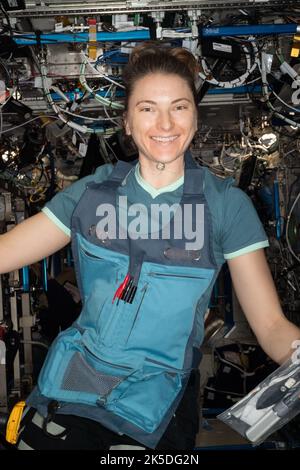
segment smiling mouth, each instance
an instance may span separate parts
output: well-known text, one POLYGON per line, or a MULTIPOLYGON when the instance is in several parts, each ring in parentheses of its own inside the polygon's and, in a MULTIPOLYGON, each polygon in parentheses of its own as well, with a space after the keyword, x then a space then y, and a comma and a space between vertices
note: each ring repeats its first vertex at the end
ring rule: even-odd
POLYGON ((163 137, 161 136, 153 136, 150 138, 156 142, 163 143, 169 143, 174 141, 180 136, 176 135, 174 136, 163 137))

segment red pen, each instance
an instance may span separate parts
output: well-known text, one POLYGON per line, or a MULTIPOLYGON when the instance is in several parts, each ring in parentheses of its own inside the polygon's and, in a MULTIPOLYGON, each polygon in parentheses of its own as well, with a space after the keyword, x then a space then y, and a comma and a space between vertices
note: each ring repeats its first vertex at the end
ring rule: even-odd
POLYGON ((130 278, 129 274, 127 274, 124 280, 117 289, 115 293, 113 298, 112 302, 113 304, 116 298, 120 299, 121 296, 123 291, 125 288, 130 278))

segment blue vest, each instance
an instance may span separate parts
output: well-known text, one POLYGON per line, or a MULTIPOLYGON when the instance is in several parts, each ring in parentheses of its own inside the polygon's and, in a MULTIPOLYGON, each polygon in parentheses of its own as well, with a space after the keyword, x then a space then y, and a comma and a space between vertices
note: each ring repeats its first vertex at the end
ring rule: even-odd
POLYGON ((184 392, 191 370, 198 366, 199 358, 195 344, 196 306, 206 293, 211 290, 217 275, 218 268, 213 256, 211 215, 203 191, 203 170, 194 163, 188 152, 185 156, 185 173, 183 194, 180 204, 182 227, 182 237, 177 236, 178 225, 168 222, 169 238, 164 237, 161 230, 154 236, 137 240, 120 235, 121 223, 117 208, 117 189, 120 184, 126 185, 126 177, 133 167, 129 163, 118 162, 108 180, 101 183, 89 183, 73 214, 72 221, 72 247, 77 278, 82 298, 83 308, 78 320, 68 330, 61 332, 51 347, 38 380, 38 391, 30 398, 29 403, 42 410, 49 398, 60 402, 60 413, 83 416, 97 421, 115 432, 126 434, 149 447, 155 447, 166 428, 184 392), (187 237, 183 226, 189 218, 191 225, 195 214, 196 204, 204 208, 203 217, 204 243, 201 249, 187 249, 186 243, 192 242, 187 237), (99 206, 104 204, 116 209, 116 237, 108 236, 99 229, 99 206), (124 280, 129 274, 132 286, 124 284, 124 280), (130 296, 126 291, 131 287, 130 296))

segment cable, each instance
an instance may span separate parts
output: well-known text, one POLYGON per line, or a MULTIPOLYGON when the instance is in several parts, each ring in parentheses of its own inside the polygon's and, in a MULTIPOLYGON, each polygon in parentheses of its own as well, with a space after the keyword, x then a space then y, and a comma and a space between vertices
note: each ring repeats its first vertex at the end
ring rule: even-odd
POLYGON ((13 95, 16 90, 16 87, 15 87, 11 89, 8 89, 9 93, 9 95, 5 101, 5 102, 0 105, 0 109, 1 109, 6 105, 13 95))
POLYGON ((69 98, 64 94, 60 88, 54 85, 52 85, 51 84, 50 89, 53 89, 66 103, 70 103, 71 102, 69 98))
POLYGON ((256 369, 255 368, 253 372, 248 372, 244 369, 243 369, 236 364, 232 362, 230 362, 223 357, 222 357, 220 353, 218 351, 216 346, 213 352, 218 356, 218 358, 222 364, 223 363, 224 363, 237 370, 244 376, 248 376, 250 377, 254 375, 256 371, 256 369))
POLYGON ((215 78, 207 78, 212 76, 212 70, 208 65, 204 57, 201 57, 201 62, 202 68, 204 73, 199 72, 199 77, 204 81, 221 88, 235 88, 244 84, 248 78, 259 64, 259 59, 258 50, 254 41, 253 36, 248 40, 252 47, 254 58, 253 64, 251 61, 251 55, 247 47, 244 45, 241 46, 244 52, 246 59, 247 68, 246 72, 236 79, 229 81, 220 81, 215 78))
MULTIPOLYGON (((100 72, 95 68, 88 58, 84 53, 81 53, 81 57, 82 56, 84 60, 82 66, 84 63, 84 65, 88 64, 94 72, 95 72, 101 77, 99 78, 103 78, 106 80, 110 82, 116 86, 121 87, 119 88, 125 89, 125 86, 115 81, 108 76, 100 72)), ((85 66, 84 69, 85 71, 85 66)))
POLYGON ((2 131, 2 134, 7 132, 11 132, 11 131, 24 126, 33 121, 37 119, 39 119, 43 117, 55 119, 60 119, 56 116, 48 115, 44 116, 37 116, 17 126, 12 127, 8 129, 2 131))
POLYGON ((116 154, 111 146, 107 141, 108 140, 105 140, 105 144, 109 149, 112 153, 116 160, 116 161, 120 161, 119 160, 116 154))
POLYGON ((107 106, 113 109, 117 109, 122 110, 124 109, 124 105, 120 103, 114 102, 98 95, 96 94, 95 93, 93 89, 91 89, 87 83, 85 74, 86 64, 89 64, 92 69, 102 78, 122 88, 126 88, 122 85, 121 85, 108 77, 106 75, 102 74, 96 69, 92 65, 84 54, 82 54, 84 59, 80 67, 80 71, 79 80, 81 84, 85 89, 86 90, 93 95, 96 101, 100 102, 103 106, 107 106))
POLYGON ((6 76, 6 85, 8 85, 10 80, 10 75, 8 70, 4 61, 0 58, 0 64, 4 71, 6 76))
POLYGON ((74 131, 76 135, 78 135, 82 142, 82 143, 87 144, 87 142, 81 134, 81 133, 75 130, 76 131, 74 131))
POLYGON ((284 154, 282 158, 284 159, 289 155, 292 153, 296 152, 300 152, 299 151, 296 147, 295 149, 293 149, 289 151, 285 154, 284 154))
POLYGON ((103 54, 96 59, 95 67, 98 71, 97 67, 99 64, 104 62, 105 64, 106 59, 109 58, 118 53, 121 53, 121 49, 119 48, 117 49, 112 49, 108 51, 103 52, 103 54))
POLYGON ((11 38, 13 38, 13 31, 11 25, 9 16, 4 8, 2 4, 2 2, 0 2, 0 8, 2 12, 5 17, 5 19, 6 19, 10 34, 11 38))
MULTIPOLYGON (((56 105, 51 95, 50 90, 47 83, 47 69, 45 60, 44 56, 41 56, 40 63, 40 68, 42 84, 44 93, 48 102, 59 119, 65 124, 74 130, 81 132, 84 134, 89 133, 98 133, 102 134, 108 130, 101 128, 95 129, 86 127, 88 126, 78 124, 73 121, 66 119, 62 112, 63 112, 58 105, 56 105)), ((102 99, 103 100, 111 106, 114 104, 109 101, 102 99)), ((115 103, 115 107, 117 107, 117 103, 115 103)))
POLYGON ((40 65, 41 76, 43 89, 47 100, 53 110, 57 115, 60 120, 65 124, 73 129, 83 133, 102 133, 105 131, 102 129, 96 129, 88 128, 87 126, 78 124, 65 118, 66 117, 62 114, 59 106, 55 104, 51 95, 49 88, 47 84, 47 71, 45 59, 42 55, 40 65))
POLYGON ((115 130, 118 130, 120 127, 121 129, 120 125, 121 127, 120 123, 119 123, 115 120, 109 116, 107 109, 107 108, 105 105, 104 108, 103 107, 105 113, 107 117, 107 119, 108 119, 114 124, 119 127, 118 128, 118 129, 115 130))
POLYGON ((48 187, 43 188, 41 187, 39 188, 37 188, 37 189, 34 193, 29 196, 29 201, 34 204, 41 201, 45 199, 44 196, 47 191, 48 191, 48 187))
POLYGON ((49 89, 47 83, 47 69, 45 63, 45 59, 43 58, 42 57, 40 66, 42 83, 44 92, 47 100, 53 110, 61 121, 74 129, 81 131, 85 134, 88 130, 89 129, 85 126, 81 126, 77 124, 67 120, 61 113, 58 106, 57 106, 53 100, 49 89))
POLYGON ((3 117, 2 110, 0 107, 0 138, 1 138, 3 127, 3 117))
POLYGON ((269 96, 270 95, 269 90, 269 84, 267 80, 267 70, 266 65, 264 59, 264 53, 262 53, 260 62, 258 65, 261 73, 262 79, 262 90, 263 96, 267 105, 273 112, 275 116, 281 119, 288 124, 294 127, 300 128, 300 123, 298 123, 289 118, 280 112, 279 113, 270 101, 269 96))
POLYGON ((295 259, 300 263, 300 259, 296 254, 292 248, 289 240, 288 233, 291 216, 294 209, 300 197, 300 192, 299 192, 292 206, 287 218, 286 230, 285 235, 288 247, 290 252, 295 259))
MULTIPOLYGON (((59 105, 57 105, 58 109, 60 109, 62 112, 75 117, 95 122, 103 121, 108 120, 112 122, 114 122, 110 117, 104 118, 106 117, 100 118, 93 118, 88 116, 84 116, 80 114, 77 114, 73 113, 67 109, 63 108, 59 105)), ((51 85, 49 89, 52 89, 68 104, 72 103, 69 99, 57 86, 51 85)), ((107 85, 108 89, 105 96, 110 92, 112 85, 107 85)))
POLYGON ((87 116, 85 116, 78 114, 73 113, 65 109, 58 105, 57 105, 60 110, 65 113, 74 117, 83 119, 96 122, 109 120, 113 122, 113 120, 109 117, 104 117, 94 118, 87 116))
POLYGON ((39 341, 20 340, 21 344, 30 344, 34 345, 41 346, 48 350, 49 348, 50 347, 45 344, 39 341))
POLYGON ((287 103, 276 93, 274 91, 270 86, 269 84, 269 86, 271 89, 272 93, 282 104, 295 112, 300 113, 300 109, 296 108, 295 108, 287 103))

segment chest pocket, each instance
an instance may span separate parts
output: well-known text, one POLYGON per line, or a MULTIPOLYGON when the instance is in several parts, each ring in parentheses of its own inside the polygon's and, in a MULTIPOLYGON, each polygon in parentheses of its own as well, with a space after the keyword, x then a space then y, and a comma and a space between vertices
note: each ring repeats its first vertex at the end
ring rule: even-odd
POLYGON ((214 274, 214 270, 188 267, 164 266, 150 263, 144 265, 140 279, 142 287, 140 295, 139 306, 129 325, 126 322, 126 315, 120 321, 120 327, 124 333, 125 348, 129 351, 142 352, 148 357, 155 360, 159 358, 165 365, 180 369, 184 358, 186 345, 194 326, 196 308, 199 300, 209 287, 214 274))
POLYGON ((102 334, 111 318, 110 312, 113 306, 112 301, 115 292, 128 266, 128 257, 122 255, 92 244, 79 235, 77 248, 79 268, 79 275, 83 301, 83 308, 78 322, 83 329, 91 328, 96 330, 97 335, 102 334))

